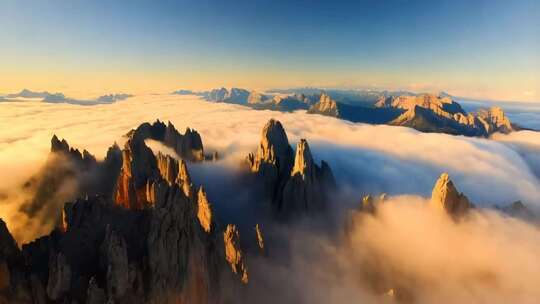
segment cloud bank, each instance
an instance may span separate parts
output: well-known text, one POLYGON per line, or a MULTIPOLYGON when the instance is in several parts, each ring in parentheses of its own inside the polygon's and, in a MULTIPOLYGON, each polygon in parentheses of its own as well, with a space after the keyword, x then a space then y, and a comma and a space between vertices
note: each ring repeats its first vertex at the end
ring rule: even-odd
MULTIPOLYGON (((265 122, 272 117, 282 121, 293 145, 301 138, 307 138, 313 148, 315 159, 326 159, 334 169, 338 182, 356 192, 387 192, 393 194, 428 194, 433 182, 442 171, 448 171, 459 188, 470 196, 473 201, 480 204, 505 204, 519 199, 533 206, 540 205, 540 184, 534 173, 538 171, 537 164, 529 161, 513 146, 496 141, 436 134, 421 133, 407 128, 356 124, 318 115, 308 115, 303 112, 287 113, 268 111, 255 111, 241 106, 208 103, 191 97, 172 95, 152 95, 135 97, 112 104, 89 107, 79 107, 67 104, 48 104, 33 102, 2 103, 0 114, 0 162, 4 183, 0 186, 0 190, 7 190, 22 182, 43 164, 50 146, 50 139, 54 133, 67 140, 72 146, 89 151, 102 159, 112 142, 121 142, 124 134, 144 121, 169 120, 181 130, 188 126, 197 129, 202 136, 206 150, 217 150, 229 163, 242 160, 248 152, 254 151, 259 141, 260 131, 265 122)), ((529 133, 536 136, 525 136, 536 143, 540 142, 536 133, 529 133)), ((511 136, 518 136, 523 133, 519 132, 511 136)))
MULTIPOLYGON (((333 201, 329 211, 335 211, 339 229, 326 229, 308 222, 287 226, 262 223, 269 250, 268 258, 248 252, 250 282, 240 300, 244 302, 273 303, 346 303, 361 301, 367 303, 389 303, 396 298, 422 303, 534 303, 540 296, 537 284, 540 279, 540 233, 537 226, 484 209, 473 211, 467 218, 456 222, 430 209, 426 200, 440 172, 448 171, 457 187, 479 205, 507 204, 520 199, 534 209, 540 207, 539 159, 540 133, 528 131, 494 136, 492 140, 422 133, 409 128, 355 124, 324 116, 309 115, 302 111, 291 113, 256 111, 236 105, 204 102, 191 96, 154 95, 135 97, 112 104, 83 107, 67 104, 49 104, 37 102, 13 102, 0 104, 0 176, 0 215, 12 230, 25 219, 18 208, 28 195, 19 187, 41 168, 47 160, 52 134, 67 139, 71 146, 88 150, 102 160, 112 142, 124 143, 123 135, 144 121, 169 120, 180 130, 190 126, 201 134, 207 152, 219 151, 220 161, 187 165, 195 183, 204 185, 222 223, 240 223, 243 243, 255 242, 253 229, 257 199, 246 185, 241 165, 248 153, 255 150, 259 142, 261 129, 268 119, 275 118, 282 122, 293 146, 301 138, 307 138, 316 159, 329 161, 342 192, 333 201), (383 193, 394 194, 373 216, 350 211, 364 193, 383 193)), ((47 209, 40 222, 34 222, 37 235, 46 233, 54 210, 47 209)), ((155 142, 147 141, 154 152, 175 153, 155 142)), ((66 185, 62 192, 66 198, 77 185, 66 185)))

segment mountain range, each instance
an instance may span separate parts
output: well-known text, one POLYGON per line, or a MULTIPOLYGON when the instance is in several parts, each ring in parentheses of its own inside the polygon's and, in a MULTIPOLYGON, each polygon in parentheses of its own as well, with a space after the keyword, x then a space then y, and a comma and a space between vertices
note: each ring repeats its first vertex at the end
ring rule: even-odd
POLYGON ((260 92, 237 88, 228 89, 222 88, 201 92, 194 92, 180 89, 173 94, 188 95, 192 94, 204 97, 208 101, 238 104, 261 110, 291 111, 300 110, 307 110, 307 114, 319 114, 355 122, 375 124, 383 124, 408 127, 424 132, 434 132, 469 136, 488 137, 495 132, 508 133, 522 128, 510 122, 501 108, 497 107, 492 107, 488 109, 481 109, 474 113, 468 113, 448 94, 443 92, 439 95, 429 94, 415 94, 408 92, 346 91, 332 90, 327 92, 311 88, 292 90, 275 90, 265 94, 260 92))

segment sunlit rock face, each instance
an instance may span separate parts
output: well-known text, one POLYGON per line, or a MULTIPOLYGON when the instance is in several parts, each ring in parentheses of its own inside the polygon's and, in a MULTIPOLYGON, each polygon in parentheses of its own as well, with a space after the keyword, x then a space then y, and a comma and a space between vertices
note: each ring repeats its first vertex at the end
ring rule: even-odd
POLYGON ((492 107, 488 109, 483 109, 479 110, 477 116, 483 124, 485 128, 488 133, 499 132, 504 133, 508 133, 514 130, 514 129, 510 121, 505 114, 503 110, 499 107, 492 107))
POLYGON ((405 110, 406 111, 388 124, 411 127, 424 132, 442 132, 451 134, 473 136, 482 136, 486 137, 495 132, 509 133, 515 129, 509 120, 501 109, 497 107, 479 110, 478 113, 468 113, 456 102, 447 96, 439 96, 431 94, 419 94, 421 95, 407 96, 381 97, 374 106, 381 108, 393 108, 405 110))
POLYGON ((288 142, 287 136, 283 127, 280 122, 271 119, 263 128, 261 141, 256 155, 250 154, 247 159, 252 172, 256 174, 270 195, 274 210, 282 216, 287 217, 293 213, 301 213, 322 210, 335 183, 333 175, 328 165, 323 160, 320 167, 314 163, 307 141, 303 139, 298 144, 295 157, 293 151, 288 142))
POLYGON ((466 114, 466 113, 457 102, 453 101, 450 97, 444 96, 439 96, 431 94, 419 94, 421 95, 407 96, 380 97, 374 106, 378 107, 392 107, 407 110, 413 109, 417 106, 431 110, 438 115, 449 117, 454 114, 459 113, 466 114))
POLYGON ((197 194, 198 199, 197 202, 197 217, 201 226, 205 232, 210 233, 212 226, 212 212, 210 204, 208 201, 206 193, 201 186, 197 194))
POLYGON ((436 183, 432 191, 431 204, 435 209, 442 210, 451 216, 455 218, 459 217, 463 215, 473 206, 468 199, 463 193, 459 193, 450 179, 447 173, 443 173, 439 178, 436 183))
POLYGON ((247 284, 248 282, 248 275, 247 268, 244 261, 244 257, 240 247, 240 239, 239 232, 235 225, 228 224, 223 234, 225 250, 225 256, 228 263, 229 263, 233 273, 237 274, 241 279, 242 283, 247 284))
POLYGON ((322 93, 318 102, 314 104, 310 107, 308 112, 310 113, 314 113, 321 114, 334 117, 338 117, 341 115, 340 114, 337 102, 330 97, 330 96, 325 93, 322 93))
POLYGON ((157 169, 157 162, 155 157, 151 150, 145 144, 142 139, 132 138, 126 142, 123 152, 122 153, 123 163, 119 178, 117 183, 115 199, 116 203, 126 208, 133 209, 143 209, 149 207, 149 203, 146 198, 146 185, 148 180, 155 179, 159 173, 157 169))

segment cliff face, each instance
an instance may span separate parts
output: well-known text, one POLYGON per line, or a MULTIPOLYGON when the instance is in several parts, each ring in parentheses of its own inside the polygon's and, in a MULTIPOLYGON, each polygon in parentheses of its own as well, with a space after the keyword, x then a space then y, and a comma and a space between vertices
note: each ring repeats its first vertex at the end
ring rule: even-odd
POLYGON ((303 138, 298 145, 295 157, 289 144, 288 139, 281 123, 272 119, 263 127, 261 142, 256 154, 250 154, 247 159, 250 168, 267 190, 273 206, 274 211, 282 217, 288 217, 295 213, 315 212, 323 209, 335 184, 332 172, 328 165, 323 161, 320 167, 314 163, 307 141, 303 138))

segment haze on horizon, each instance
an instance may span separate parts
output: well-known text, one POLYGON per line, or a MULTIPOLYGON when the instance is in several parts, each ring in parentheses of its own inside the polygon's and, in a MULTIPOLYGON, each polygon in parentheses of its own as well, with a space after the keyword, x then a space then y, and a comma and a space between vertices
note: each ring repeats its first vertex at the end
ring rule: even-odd
POLYGON ((60 91, 73 96, 97 96, 108 93, 121 92, 134 94, 172 91, 176 89, 205 89, 221 86, 257 89, 300 86, 352 88, 403 89, 413 91, 446 91, 454 95, 482 99, 517 101, 540 101, 540 2, 531 0, 509 1, 346 1, 333 2, 311 1, 238 1, 234 3, 215 1, 95 1, 7 0, 2 3, 0 10, 0 36, 4 45, 0 50, 0 93, 11 93, 26 88, 34 90, 60 91))

